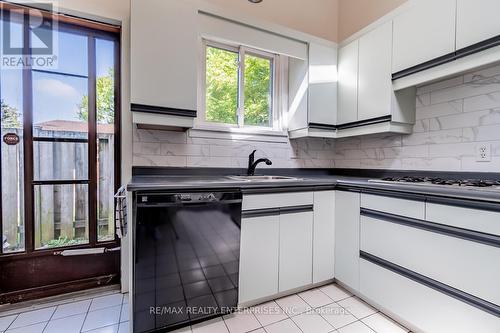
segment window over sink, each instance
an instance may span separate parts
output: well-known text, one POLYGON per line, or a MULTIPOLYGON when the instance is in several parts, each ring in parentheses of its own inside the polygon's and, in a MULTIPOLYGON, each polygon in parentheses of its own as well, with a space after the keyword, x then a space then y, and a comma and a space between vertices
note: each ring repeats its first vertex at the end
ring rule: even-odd
POLYGON ((203 101, 198 123, 203 127, 217 128, 255 130, 281 130, 280 91, 279 55, 243 46, 226 44, 204 40, 203 45, 204 52, 202 90, 203 101))

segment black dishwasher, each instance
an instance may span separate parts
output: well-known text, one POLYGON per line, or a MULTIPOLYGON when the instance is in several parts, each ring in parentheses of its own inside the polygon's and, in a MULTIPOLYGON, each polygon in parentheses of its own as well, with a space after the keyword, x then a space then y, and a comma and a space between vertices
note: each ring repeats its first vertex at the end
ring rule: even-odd
POLYGON ((134 278, 132 312, 134 332, 169 331, 230 312, 237 306, 241 215, 242 196, 240 192, 232 191, 217 191, 211 192, 179 193, 138 193, 135 198, 136 202, 134 242, 134 278))

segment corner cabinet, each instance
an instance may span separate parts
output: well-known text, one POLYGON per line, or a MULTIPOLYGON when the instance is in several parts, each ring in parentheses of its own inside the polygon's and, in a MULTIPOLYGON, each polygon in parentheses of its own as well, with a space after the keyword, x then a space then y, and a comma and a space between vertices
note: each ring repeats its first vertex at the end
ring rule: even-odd
POLYGON ((197 74, 199 47, 197 9, 194 1, 132 0, 131 5, 131 109, 133 113, 133 120, 138 126, 153 127, 191 127, 196 114, 197 106, 197 74))
POLYGON ((406 134, 411 133, 415 117, 415 107, 416 91, 414 87, 395 92, 392 85, 391 69, 392 59, 392 39, 393 33, 392 20, 372 30, 359 38, 342 47, 339 51, 339 86, 338 109, 337 138, 378 133, 401 133, 406 134))
POLYGON ((289 123, 289 134, 290 138, 312 137, 322 137, 331 138, 335 137, 335 125, 337 121, 337 45, 326 41, 322 42, 309 42, 308 60, 289 58, 289 112, 290 116, 289 123))

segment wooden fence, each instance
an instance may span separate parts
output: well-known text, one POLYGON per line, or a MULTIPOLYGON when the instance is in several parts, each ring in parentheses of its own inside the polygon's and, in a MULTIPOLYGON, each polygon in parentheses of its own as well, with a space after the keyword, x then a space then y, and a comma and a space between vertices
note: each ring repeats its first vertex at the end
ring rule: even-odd
MULTIPOLYGON (((34 185, 34 197, 35 248, 41 248, 88 241, 88 212, 89 202, 87 184, 71 184, 67 185, 34 185)), ((12 146, 6 145, 2 140, 2 209, 3 233, 11 247, 7 251, 22 247, 24 243, 24 228, 23 147, 22 143, 12 146)), ((33 144, 34 180, 49 180, 88 179, 88 143, 75 143, 35 141, 33 144)), ((99 141, 98 148, 98 236, 100 240, 110 239, 114 238, 114 202, 113 197, 114 185, 114 137, 112 133, 98 134, 99 141)), ((86 138, 86 134, 81 132, 57 131, 40 130, 35 128, 34 136, 45 137, 86 138)), ((22 130, 16 129, 2 129, 2 138, 5 133, 17 133, 22 139, 22 130)))

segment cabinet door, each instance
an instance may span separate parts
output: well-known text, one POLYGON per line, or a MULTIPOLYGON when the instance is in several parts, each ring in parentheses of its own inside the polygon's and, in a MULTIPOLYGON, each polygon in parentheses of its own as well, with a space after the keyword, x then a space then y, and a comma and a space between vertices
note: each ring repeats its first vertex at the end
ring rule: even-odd
POLYGON ((358 120, 364 120, 392 114, 391 113, 392 79, 391 74, 392 42, 392 22, 388 22, 383 25, 369 32, 361 37, 359 41, 359 68, 358 91, 358 120))
POLYGON ((315 43, 311 43, 309 47, 309 114, 308 121, 312 123, 328 125, 336 125, 337 105, 337 48, 333 46, 328 46, 315 43))
POLYGON ((335 191, 322 191, 314 193, 314 211, 313 246, 313 283, 317 283, 333 279, 334 275, 334 250, 335 228, 335 191))
POLYGON ((357 114, 358 110, 357 100, 358 96, 358 40, 356 40, 343 47, 339 50, 338 71, 338 94, 337 123, 342 124, 356 121, 358 116, 357 114))
POLYGON ((197 110, 197 73, 199 49, 202 45, 198 39, 197 16, 197 10, 192 1, 136 0, 131 0, 131 103, 180 109, 197 110))
MULTIPOLYGON (((280 214, 280 220, 279 270, 279 292, 281 292, 308 285, 312 283, 312 245, 313 211, 308 212, 290 213, 280 214)), ((258 274, 263 274, 262 269, 258 274)))
POLYGON ((500 35, 500 22, 498 15, 500 12, 500 1, 496 0, 457 0, 457 24, 456 45, 457 49, 463 48, 490 38, 500 35))
POLYGON ((453 52, 455 51, 455 36, 456 0, 411 0, 407 9, 400 15, 394 19, 393 65, 393 72, 397 72, 453 52))
POLYGON ((241 230, 240 262, 239 279, 239 304, 276 294, 278 292, 279 236, 280 227, 279 215, 247 218, 242 219, 241 230))
POLYGON ((335 278, 355 290, 359 289, 359 251, 360 193, 337 191, 335 197, 336 201, 335 222, 335 278))

